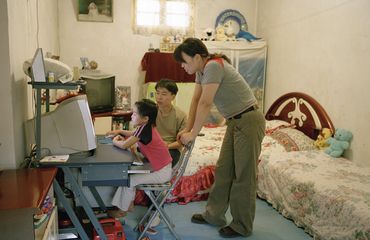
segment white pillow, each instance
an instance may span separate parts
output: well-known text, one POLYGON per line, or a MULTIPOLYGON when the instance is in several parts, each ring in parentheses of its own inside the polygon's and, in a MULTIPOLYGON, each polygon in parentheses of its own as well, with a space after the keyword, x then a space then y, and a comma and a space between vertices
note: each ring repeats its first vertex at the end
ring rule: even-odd
POLYGON ((277 128, 284 126, 289 126, 292 124, 290 123, 285 121, 279 120, 267 120, 266 123, 266 130, 269 130, 277 128))

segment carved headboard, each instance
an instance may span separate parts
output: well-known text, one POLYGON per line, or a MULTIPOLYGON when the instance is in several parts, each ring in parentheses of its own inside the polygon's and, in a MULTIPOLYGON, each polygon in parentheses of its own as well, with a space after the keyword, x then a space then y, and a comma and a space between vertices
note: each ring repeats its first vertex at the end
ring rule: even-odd
POLYGON ((284 95, 278 98, 271 106, 264 117, 268 120, 281 120, 295 124, 297 129, 303 132, 312 139, 316 139, 322 128, 330 128, 334 134, 335 129, 330 118, 322 106, 314 99, 308 95, 303 93, 297 92, 292 92, 284 95))

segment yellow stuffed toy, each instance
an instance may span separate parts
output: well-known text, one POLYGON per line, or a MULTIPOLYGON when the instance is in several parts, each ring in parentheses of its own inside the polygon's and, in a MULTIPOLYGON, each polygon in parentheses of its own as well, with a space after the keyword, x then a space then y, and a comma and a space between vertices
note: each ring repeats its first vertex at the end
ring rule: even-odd
POLYGON ((332 135, 333 134, 331 130, 328 128, 323 128, 317 138, 317 140, 315 140, 314 145, 315 146, 319 149, 324 149, 328 147, 329 147, 329 145, 327 141, 332 135))
POLYGON ((218 41, 227 41, 228 39, 227 35, 225 33, 225 28, 221 25, 220 25, 216 27, 215 36, 215 40, 218 41))

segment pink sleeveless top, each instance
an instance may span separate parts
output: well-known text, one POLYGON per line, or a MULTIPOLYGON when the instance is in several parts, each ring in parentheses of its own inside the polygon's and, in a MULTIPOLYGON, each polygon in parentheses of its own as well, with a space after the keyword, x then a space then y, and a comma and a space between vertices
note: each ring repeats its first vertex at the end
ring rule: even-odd
MULTIPOLYGON (((140 140, 138 143, 138 149, 139 147, 141 153, 147 158, 150 163, 153 170, 157 171, 161 169, 167 165, 172 162, 172 158, 166 145, 162 139, 159 133, 155 127, 152 127, 151 130, 152 135, 151 140, 147 145, 143 144, 140 140)), ((143 133, 142 131, 146 125, 142 125, 137 128, 134 133, 134 136, 140 139, 143 133)))

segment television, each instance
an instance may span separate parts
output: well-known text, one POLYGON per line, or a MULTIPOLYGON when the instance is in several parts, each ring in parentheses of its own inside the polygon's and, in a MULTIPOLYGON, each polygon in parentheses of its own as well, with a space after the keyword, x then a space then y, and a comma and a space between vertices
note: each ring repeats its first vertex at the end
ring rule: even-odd
POLYGON ((112 112, 115 104, 115 76, 111 75, 107 75, 105 76, 101 76, 95 77, 91 76, 85 76, 81 77, 86 83, 84 87, 84 91, 87 97, 91 112, 93 113, 112 112))
POLYGON ((31 73, 32 81, 37 82, 46 82, 46 77, 44 61, 42 49, 40 48, 39 47, 36 51, 32 61, 31 68, 31 73))
MULTIPOLYGON (((47 154, 41 154, 44 155, 63 155, 92 150, 96 148, 95 132, 86 95, 80 95, 66 99, 63 101, 56 107, 54 111, 44 113, 41 117, 41 147, 40 145, 41 152, 48 151, 47 154)), ((34 118, 26 122, 26 133, 27 145, 30 146, 35 143, 35 118, 34 118)))

